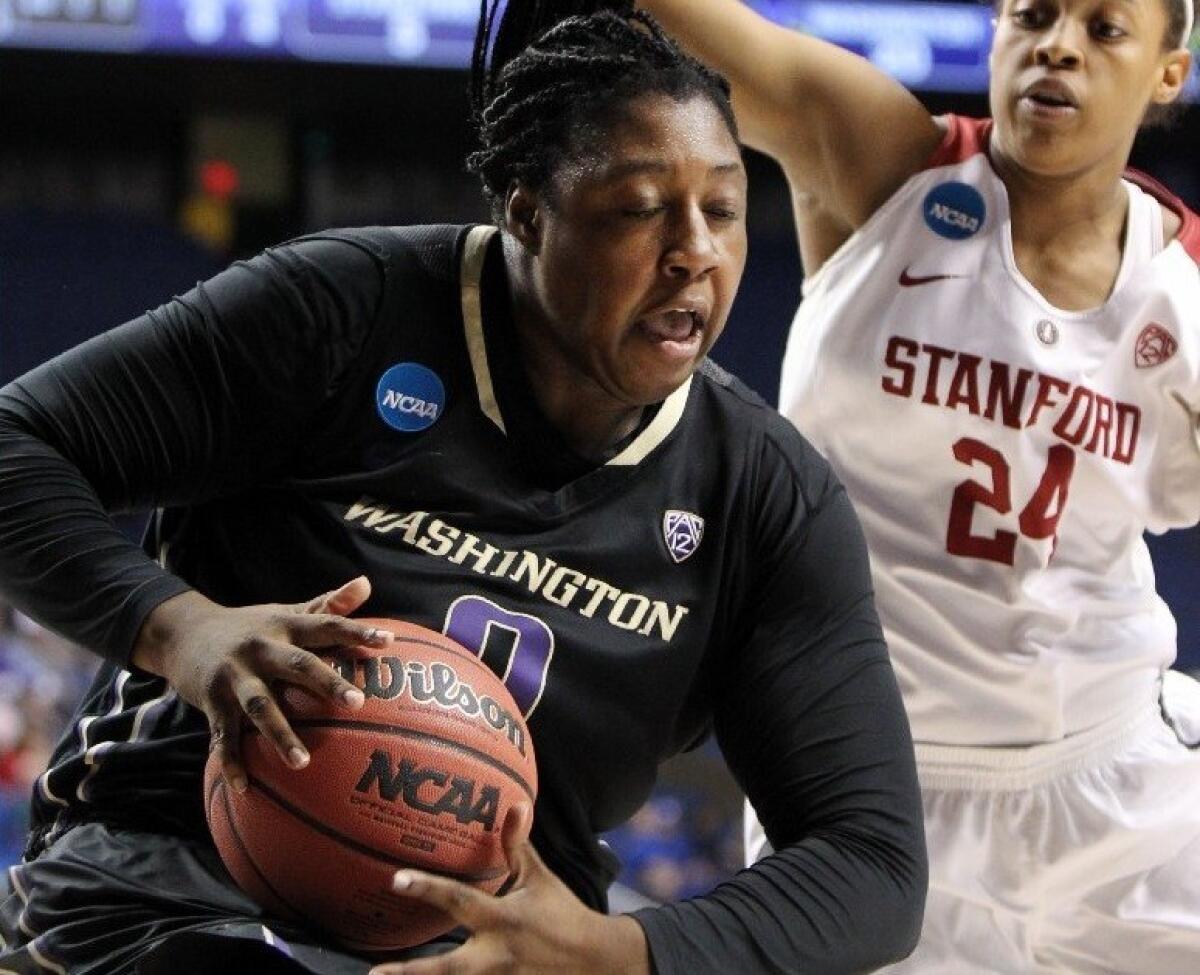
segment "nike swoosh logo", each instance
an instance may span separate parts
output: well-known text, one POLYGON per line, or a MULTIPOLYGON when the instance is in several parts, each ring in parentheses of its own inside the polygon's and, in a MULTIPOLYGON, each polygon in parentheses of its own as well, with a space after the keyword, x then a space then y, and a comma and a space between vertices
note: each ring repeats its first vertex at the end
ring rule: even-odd
POLYGON ((942 280, 957 279, 963 279, 968 277, 968 275, 958 274, 941 274, 925 276, 911 276, 906 267, 899 277, 899 284, 903 287, 911 287, 918 286, 942 280))

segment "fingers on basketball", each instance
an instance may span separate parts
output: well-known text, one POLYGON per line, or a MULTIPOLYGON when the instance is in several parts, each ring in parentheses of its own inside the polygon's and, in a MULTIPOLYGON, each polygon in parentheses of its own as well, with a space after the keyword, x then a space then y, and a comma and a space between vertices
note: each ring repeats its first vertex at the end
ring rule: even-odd
POLYGON ((504 819, 501 836, 506 858, 511 874, 510 878, 513 883, 520 883, 530 869, 545 868, 541 860, 529 839, 532 811, 531 807, 525 803, 518 803, 509 809, 504 819))
POLYGON ((393 891, 401 896, 414 898, 445 913, 458 923, 472 930, 476 930, 497 916, 498 910, 497 899, 493 896, 454 880, 417 870, 405 869, 397 872, 393 882, 393 891))
MULTIPOLYGON (((312 756, 308 770, 298 774, 278 760, 276 742, 244 724, 242 756, 250 784, 245 800, 215 786, 219 767, 215 753, 206 772, 209 820, 220 852, 235 879, 252 895, 273 904, 278 891, 287 891, 287 909, 319 923, 350 948, 385 957, 440 935, 462 921, 498 934, 508 930, 520 905, 492 896, 510 873, 502 829, 528 830, 529 820, 505 815, 513 804, 532 805, 537 793, 536 760, 520 710, 499 678, 480 661, 437 633, 400 620, 359 619, 356 625, 381 627, 397 634, 396 643, 383 649, 361 648, 388 669, 402 655, 406 666, 443 667, 471 705, 450 716, 441 704, 412 695, 397 683, 397 695, 368 699, 363 713, 342 714, 334 702, 299 685, 306 679, 325 679, 305 662, 308 652, 277 628, 276 646, 241 655, 238 662, 263 679, 312 756), (444 877, 470 878, 465 887, 448 880, 431 892, 430 901, 454 904, 451 914, 418 897, 386 896, 398 865, 444 877), (403 777, 432 775, 446 780, 445 809, 428 801, 404 806, 403 777), (398 738, 405 742, 404 756, 393 754, 398 738), (387 818, 373 814, 381 808, 398 810, 387 818), (286 795, 289 803, 280 806, 271 796, 286 795), (373 797, 367 806, 358 800, 366 793, 373 797)), ((369 668, 349 665, 345 654, 317 650, 318 659, 332 658, 343 675, 366 682, 369 668)))
POLYGON ((214 754, 220 764, 222 775, 231 788, 240 793, 246 790, 248 782, 246 772, 240 756, 240 717, 237 713, 229 714, 214 710, 208 714, 210 729, 210 752, 214 754))
POLYGON ((352 648, 362 646, 376 648, 387 647, 394 638, 390 631, 336 615, 313 613, 288 617, 287 626, 289 639, 298 646, 314 648, 343 647, 352 648))
POLYGON ((366 576, 359 576, 337 588, 322 594, 297 607, 299 611, 309 613, 328 613, 338 615, 343 615, 353 612, 366 602, 371 592, 371 585, 366 576))
POLYGON ((270 663, 270 676, 304 687, 319 697, 327 698, 347 707, 355 709, 362 707, 365 700, 363 692, 347 680, 333 666, 307 650, 293 645, 279 645, 274 652, 274 658, 270 663))

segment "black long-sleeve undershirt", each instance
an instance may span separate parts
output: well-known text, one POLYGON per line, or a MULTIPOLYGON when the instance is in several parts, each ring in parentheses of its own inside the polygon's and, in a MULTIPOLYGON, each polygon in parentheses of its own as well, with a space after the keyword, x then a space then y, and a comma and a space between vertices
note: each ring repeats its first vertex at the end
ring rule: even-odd
MULTIPOLYGON (((909 731, 873 608, 865 546, 849 502, 822 460, 781 420, 731 405, 727 428, 710 434, 737 438, 755 452, 739 502, 746 518, 730 559, 744 568, 714 599, 727 604, 736 636, 706 662, 692 698, 707 702, 708 718, 735 775, 753 801, 776 852, 700 899, 639 912, 658 973, 795 972, 805 975, 866 971, 904 956, 916 941, 926 880, 923 836, 909 731)), ((0 391, 0 591, 34 618, 119 663, 125 661, 145 614, 189 584, 151 561, 114 526, 107 512, 155 505, 188 506, 236 496, 266 482, 285 486, 297 467, 311 466, 307 437, 327 425, 360 366, 386 344, 388 291, 404 278, 386 245, 327 238, 284 247, 228 271, 190 293, 47 364, 0 391)), ((709 398, 733 396, 714 387, 709 398)))

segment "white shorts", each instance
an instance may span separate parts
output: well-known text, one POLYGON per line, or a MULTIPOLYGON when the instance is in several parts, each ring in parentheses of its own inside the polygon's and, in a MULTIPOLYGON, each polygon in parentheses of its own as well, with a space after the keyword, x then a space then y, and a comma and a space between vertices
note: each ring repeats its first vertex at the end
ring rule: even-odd
MULTIPOLYGON (((1200 972, 1200 684, 1174 671, 1164 680, 1163 699, 1063 742, 1023 748, 967 748, 917 745, 916 753, 924 803, 931 880, 921 941, 910 959, 884 970, 892 975, 1194 975, 1200 972)), ((747 806, 747 858, 754 859, 770 851, 751 809, 747 806)))

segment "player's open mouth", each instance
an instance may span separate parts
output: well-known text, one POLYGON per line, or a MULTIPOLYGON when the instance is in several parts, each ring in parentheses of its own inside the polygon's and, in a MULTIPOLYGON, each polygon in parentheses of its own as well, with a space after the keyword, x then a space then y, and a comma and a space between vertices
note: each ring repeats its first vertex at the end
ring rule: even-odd
POLYGON ((639 331, 652 341, 660 345, 663 351, 670 355, 689 356, 694 355, 700 344, 706 318, 699 310, 679 307, 664 309, 650 314, 638 320, 636 326, 639 331))
POLYGON ((1028 113, 1044 118, 1060 118, 1072 115, 1078 110, 1078 103, 1072 91, 1065 84, 1048 81, 1033 84, 1023 92, 1020 98, 1020 104, 1028 113))

